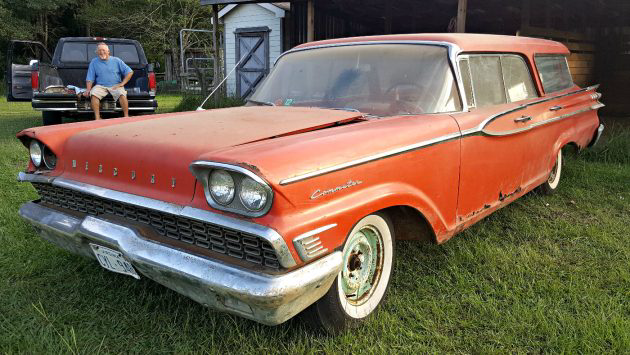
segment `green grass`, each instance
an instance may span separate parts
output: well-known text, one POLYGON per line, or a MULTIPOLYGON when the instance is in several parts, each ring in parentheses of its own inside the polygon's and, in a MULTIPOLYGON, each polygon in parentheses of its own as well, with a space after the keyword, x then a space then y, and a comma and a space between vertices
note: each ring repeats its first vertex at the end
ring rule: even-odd
MULTIPOLYGON (((233 353, 381 353, 395 351, 413 353, 539 353, 543 352, 588 353, 629 353, 630 347, 630 132, 621 125, 609 133, 602 145, 580 155, 567 157, 558 193, 550 197, 530 194, 492 215, 442 246, 427 245, 411 242, 399 242, 395 273, 387 302, 379 313, 364 326, 335 338, 311 330, 299 317, 277 327, 267 327, 241 318, 210 310, 145 278, 139 281, 103 270, 96 262, 63 251, 42 240, 17 214, 19 204, 37 197, 30 184, 17 184, 15 176, 26 164, 27 152, 13 136, 20 129, 40 124, 41 118, 28 105, 0 103, 0 282, 0 352, 44 353, 168 353, 172 352, 233 353)), ((165 112, 178 105, 179 97, 159 97, 160 111, 165 112)))

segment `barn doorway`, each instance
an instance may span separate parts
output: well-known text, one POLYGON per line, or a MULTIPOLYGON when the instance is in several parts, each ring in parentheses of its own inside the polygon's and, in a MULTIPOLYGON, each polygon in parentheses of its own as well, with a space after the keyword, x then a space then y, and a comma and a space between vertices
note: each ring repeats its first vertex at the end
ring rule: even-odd
POLYGON ((255 28, 240 28, 235 31, 236 41, 236 55, 237 61, 242 61, 236 70, 236 91, 238 96, 244 98, 250 95, 257 85, 265 76, 268 73, 270 65, 269 60, 269 28, 265 27, 259 27, 255 28))

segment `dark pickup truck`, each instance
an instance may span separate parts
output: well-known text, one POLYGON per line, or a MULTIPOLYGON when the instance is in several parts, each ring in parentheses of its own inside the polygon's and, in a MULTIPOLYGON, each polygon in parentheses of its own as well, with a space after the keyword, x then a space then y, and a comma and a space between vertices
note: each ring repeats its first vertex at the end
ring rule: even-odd
MULTIPOLYGON (((7 55, 7 101, 31 101, 34 109, 42 112, 43 124, 48 125, 61 123, 62 117, 93 115, 89 99, 77 94, 70 86, 85 88, 86 84, 85 80, 89 63, 96 56, 95 49, 99 42, 107 43, 113 56, 120 57, 133 71, 133 76, 125 86, 129 103, 130 114, 154 113, 157 107, 155 75, 139 42, 135 40, 93 37, 68 37, 60 39, 52 57, 41 43, 30 41, 11 41, 7 55)), ((122 108, 108 95, 101 102, 100 111, 107 115, 116 115, 122 113, 122 108)))

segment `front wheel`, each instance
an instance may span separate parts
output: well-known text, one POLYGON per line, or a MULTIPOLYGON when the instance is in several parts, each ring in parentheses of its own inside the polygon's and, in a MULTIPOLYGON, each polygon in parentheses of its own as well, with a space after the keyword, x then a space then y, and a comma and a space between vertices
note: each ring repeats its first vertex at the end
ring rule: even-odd
POLYGON ((338 333, 349 327, 357 326, 375 312, 384 299, 392 273, 394 254, 394 237, 392 224, 387 216, 380 213, 375 213, 362 218, 351 231, 343 248, 343 260, 342 269, 328 292, 307 310, 313 320, 328 332, 334 334, 338 333))
POLYGON ((562 149, 559 149, 558 152, 556 162, 549 175, 548 179, 541 185, 540 185, 538 190, 544 195, 549 195, 553 194, 556 190, 559 184, 561 175, 562 167, 562 149))

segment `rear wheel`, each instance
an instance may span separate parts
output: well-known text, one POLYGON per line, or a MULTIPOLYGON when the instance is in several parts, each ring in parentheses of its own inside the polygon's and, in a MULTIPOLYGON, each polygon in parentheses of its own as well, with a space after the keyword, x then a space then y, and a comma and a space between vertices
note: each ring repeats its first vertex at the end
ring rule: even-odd
POLYGON ((42 111, 43 126, 60 124, 62 121, 62 116, 60 112, 50 111, 42 111))
POLYGON ((342 270, 329 290, 323 297, 310 307, 307 311, 314 322, 321 326, 328 332, 334 334, 338 333, 349 327, 356 327, 374 313, 385 297, 393 269, 394 249, 394 241, 393 228, 388 217, 383 214, 377 213, 366 216, 357 223, 349 235, 343 249, 343 259, 342 270))
POLYGON ((558 186, 560 181, 562 168, 562 149, 559 149, 558 152, 556 162, 549 175, 548 179, 541 185, 540 185, 538 190, 545 195, 550 195, 554 193, 558 186))

